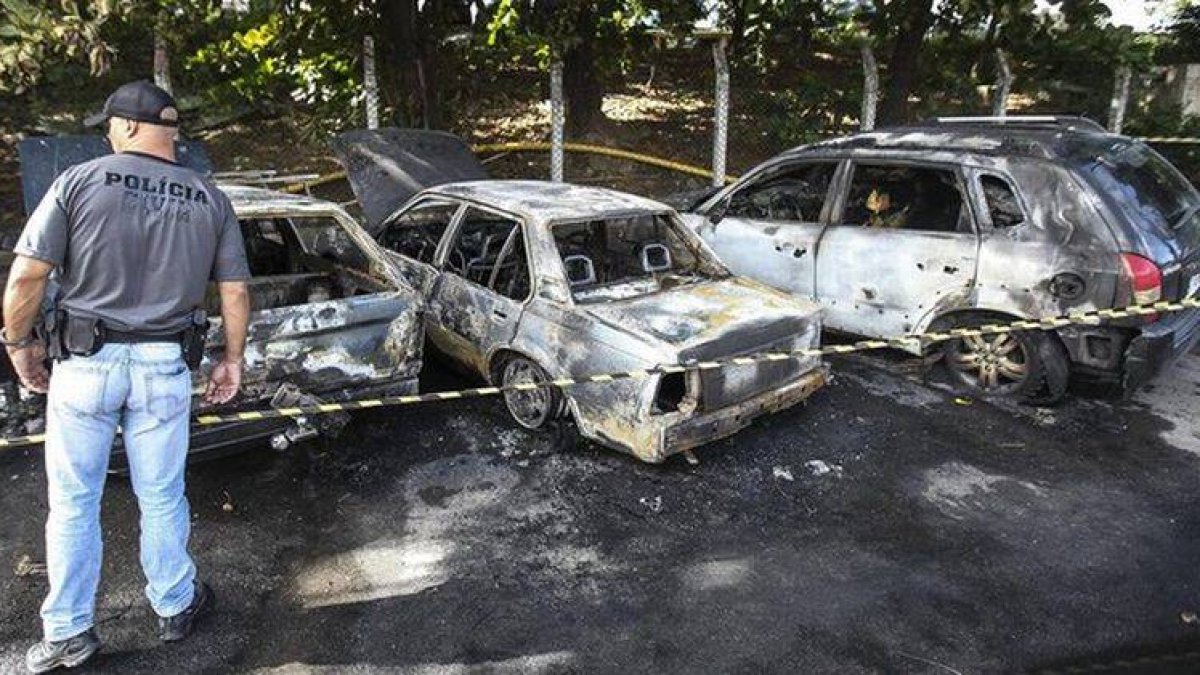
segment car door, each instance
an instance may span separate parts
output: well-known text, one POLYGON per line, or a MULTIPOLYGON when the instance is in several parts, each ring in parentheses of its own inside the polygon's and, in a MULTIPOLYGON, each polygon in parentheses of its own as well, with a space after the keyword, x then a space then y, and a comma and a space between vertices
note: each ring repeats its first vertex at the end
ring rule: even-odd
POLYGON ((515 335, 525 300, 529 294, 529 274, 520 221, 512 216, 469 204, 459 219, 441 256, 441 271, 430 294, 429 313, 429 337, 439 349, 481 373, 486 374, 486 361, 494 346, 510 344, 515 335))
MULTIPOLYGON (((420 368, 423 331, 419 321, 421 300, 414 291, 382 273, 381 253, 351 217, 342 211, 319 212, 309 209, 290 213, 279 209, 260 214, 240 213, 242 229, 247 233, 247 253, 252 277, 247 283, 253 310, 250 316, 242 400, 269 399, 286 383, 308 394, 323 396, 377 386, 411 389, 420 368)), ((217 290, 212 288, 207 303, 219 336, 205 348, 210 364, 219 361, 224 349, 217 290)))
POLYGON ((923 319, 944 306, 965 303, 975 281, 979 239, 961 171, 952 166, 918 164, 861 158, 852 160, 833 208, 833 222, 822 234, 816 260, 815 283, 816 298, 826 309, 826 325, 835 330, 876 337, 908 333, 919 327, 923 319))
POLYGON ((813 297, 816 250, 825 220, 827 198, 838 166, 837 160, 797 160, 768 169, 748 178, 744 184, 737 186, 708 210, 709 221, 693 225, 700 236, 734 273, 750 277, 783 290, 808 297, 813 297))

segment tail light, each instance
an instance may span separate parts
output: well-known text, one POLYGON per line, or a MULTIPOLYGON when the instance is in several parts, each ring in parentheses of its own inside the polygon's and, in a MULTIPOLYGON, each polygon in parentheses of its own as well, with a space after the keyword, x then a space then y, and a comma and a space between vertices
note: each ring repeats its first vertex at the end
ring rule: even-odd
POLYGON ((678 411, 687 394, 686 373, 666 373, 661 376, 654 404, 654 413, 664 413, 678 411))
POLYGON ((1156 302, 1162 299, 1162 273, 1160 269, 1155 263, 1148 259, 1132 253, 1122 253, 1121 258, 1123 265, 1125 279, 1129 284, 1133 304, 1148 304, 1156 302))

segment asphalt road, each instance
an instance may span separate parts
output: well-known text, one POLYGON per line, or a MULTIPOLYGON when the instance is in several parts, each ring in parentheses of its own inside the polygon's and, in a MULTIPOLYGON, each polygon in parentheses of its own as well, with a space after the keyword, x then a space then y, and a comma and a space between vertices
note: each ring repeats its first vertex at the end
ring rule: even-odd
MULTIPOLYGON (((1180 616, 1199 610, 1200 491, 1200 357, 1193 357, 1135 403, 1083 397, 1051 410, 964 400, 905 376, 902 362, 837 361, 834 382, 805 405, 765 419, 730 439, 702 449, 700 465, 646 466, 607 450, 517 430, 494 398, 362 414, 341 437, 277 453, 265 449, 191 469, 195 557, 219 595, 218 611, 192 640, 169 647, 157 643, 136 559, 137 511, 128 483, 113 478, 105 498, 106 562, 98 610, 106 651, 89 672, 419 673, 691 673, 827 672, 954 673, 1028 671, 1145 658, 1132 672, 1197 672, 1200 660, 1177 660, 1200 647, 1200 629, 1180 616)), ((20 559, 41 560, 45 496, 37 453, 11 451, 0 460, 0 672, 20 671, 24 650, 38 635, 37 609, 45 577, 14 574, 20 559)), ((430 386, 453 387, 454 379, 441 374, 430 386)))

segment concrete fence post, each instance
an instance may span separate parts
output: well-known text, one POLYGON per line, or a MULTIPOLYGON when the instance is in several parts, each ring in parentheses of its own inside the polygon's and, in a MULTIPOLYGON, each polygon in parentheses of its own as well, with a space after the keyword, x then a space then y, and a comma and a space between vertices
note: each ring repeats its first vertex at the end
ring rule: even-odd
POLYGON ((860 48, 864 79, 862 107, 860 125, 862 131, 873 131, 876 121, 876 114, 878 102, 879 88, 878 66, 870 43, 864 40, 861 44, 860 48))
POLYGON ((715 94, 712 172, 712 185, 721 186, 725 183, 727 154, 729 97, 730 93, 730 75, 726 52, 728 38, 722 37, 712 43, 715 71, 715 94))
POLYGON ((564 163, 565 123, 563 85, 563 62, 555 60, 550 66, 551 150, 551 181, 556 182, 564 182, 564 163))
POLYGON ((378 99, 378 82, 376 72, 374 40, 372 36, 368 35, 363 37, 363 75, 365 112, 368 129, 379 129, 378 99))
POLYGON ((1130 66, 1120 66, 1116 73, 1114 87, 1109 116, 1109 130, 1119 135, 1122 131, 1124 119, 1130 93, 1132 73, 1130 66))
POLYGON ((996 47, 995 52, 997 63, 997 79, 992 108, 993 117, 1006 117, 1007 103, 1014 77, 1006 55, 1002 49, 996 47))
POLYGON ((153 75, 153 80, 155 84, 169 93, 173 92, 170 74, 169 52, 165 39, 160 31, 156 30, 154 34, 153 75))

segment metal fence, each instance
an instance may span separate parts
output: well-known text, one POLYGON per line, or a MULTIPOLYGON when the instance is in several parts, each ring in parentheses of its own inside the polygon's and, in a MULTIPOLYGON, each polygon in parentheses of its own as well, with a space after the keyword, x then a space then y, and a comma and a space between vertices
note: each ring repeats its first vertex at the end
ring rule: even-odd
MULTIPOLYGON (((834 85, 811 65, 783 69, 769 81, 730 68, 726 35, 713 31, 649 50, 605 93, 602 123, 595 132, 578 138, 568 131, 559 63, 547 68, 531 61, 473 73, 463 98, 456 131, 476 143, 540 141, 554 148, 548 155, 506 154, 491 159, 490 167, 496 176, 544 176, 554 180, 607 185, 656 194, 700 187, 707 181, 672 175, 612 159, 576 155, 568 151, 572 144, 587 143, 646 153, 711 169, 715 178, 740 173, 787 148, 874 125, 879 79, 875 56, 865 41, 855 53, 837 56, 841 61, 827 65, 850 75, 834 85), (491 95, 471 96, 473 84, 481 91, 486 77, 491 95)), ((1119 69, 1112 90, 1112 102, 1106 118, 1115 132, 1126 126, 1129 110, 1145 103, 1150 81, 1146 74, 1119 69)), ((1200 177, 1200 139, 1155 137, 1148 140, 1195 180, 1200 177)), ((996 50, 997 80, 987 93, 994 116, 1006 115, 1015 78, 1005 53, 996 50)))

